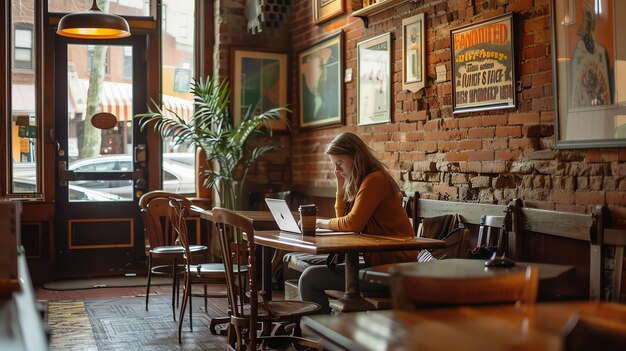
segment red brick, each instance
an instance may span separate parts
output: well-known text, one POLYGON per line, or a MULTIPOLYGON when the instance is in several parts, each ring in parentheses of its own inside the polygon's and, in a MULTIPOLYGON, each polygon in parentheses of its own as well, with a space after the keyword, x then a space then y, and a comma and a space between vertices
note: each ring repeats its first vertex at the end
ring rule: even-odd
POLYGON ((461 161, 467 161, 469 157, 469 154, 465 152, 447 152, 444 157, 446 161, 452 161, 450 162, 461 161))
POLYGON ((507 116, 501 115, 496 115, 492 116, 486 116, 482 118, 482 125, 485 127, 489 126, 506 125, 508 120, 507 116))
POLYGON ((540 114, 538 113, 515 113, 517 114, 513 114, 509 115, 509 125, 526 124, 539 123, 540 119, 540 114))
POLYGON ((605 193, 600 191, 579 191, 575 193, 575 203, 579 205, 601 205, 605 203, 605 193))
POLYGON ((468 154, 468 161, 493 161, 494 159, 494 151, 490 150, 485 150, 483 151, 471 151, 467 152, 468 154))
POLYGON ((469 130, 468 137, 471 138, 493 138, 494 136, 494 129, 492 128, 473 128, 469 130))
POLYGON ((465 118, 459 118, 458 123, 458 127, 461 128, 468 128, 481 127, 482 125, 482 119, 479 117, 469 117, 465 118))
POLYGON ((591 149, 587 151, 585 157, 585 161, 589 163, 593 163, 618 162, 619 160, 619 151, 614 149, 591 149))
POLYGON ((621 191, 616 191, 618 192, 606 192, 606 203, 608 204, 612 204, 617 205, 626 206, 626 193, 621 191))
POLYGON ((471 140, 462 140, 458 142, 458 146, 459 150, 481 150, 482 148, 482 141, 473 139, 469 139, 471 140))
POLYGON ((520 137, 522 136, 521 129, 519 126, 508 126, 506 127, 496 127, 495 136, 498 137, 504 137, 508 136, 513 137, 520 137))

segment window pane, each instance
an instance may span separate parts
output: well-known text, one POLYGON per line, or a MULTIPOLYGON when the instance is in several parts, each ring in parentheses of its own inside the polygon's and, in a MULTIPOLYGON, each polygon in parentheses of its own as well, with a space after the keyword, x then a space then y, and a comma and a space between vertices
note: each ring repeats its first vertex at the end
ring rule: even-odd
POLYGON ((22 0, 11 0, 12 32, 12 37, 14 41, 12 49, 13 63, 10 77, 11 83, 11 116, 7 121, 9 125, 7 139, 10 151, 11 163, 11 182, 9 192, 13 194, 31 194, 40 193, 40 188, 37 168, 38 156, 39 120, 36 115, 36 78, 32 63, 33 54, 32 31, 24 28, 32 28, 35 16, 33 2, 26 2, 22 0))
POLYGON ((32 30, 16 29, 15 32, 15 46, 21 48, 31 48, 32 46, 32 30))
MULTIPOLYGON (((16 48, 14 54, 15 60, 18 61, 26 61, 31 62, 31 50, 29 49, 20 49, 16 48)), ((30 63, 29 63, 29 67, 30 65, 30 63)))
MULTIPOLYGON (((163 24, 162 30, 163 82, 163 110, 172 116, 177 115, 188 121, 193 116, 193 96, 189 91, 191 78, 195 76, 194 69, 194 34, 195 0, 163 0, 162 12, 163 24)), ((170 192, 181 193, 195 193, 195 151, 192 144, 174 145, 171 139, 165 139, 163 146, 163 189, 170 192)))
MULTIPOLYGON (((98 3, 100 7, 104 12, 128 16, 150 16, 150 0, 99 0, 98 3)), ((49 12, 69 13, 74 12, 85 11, 91 8, 92 0, 74 0, 70 1, 66 0, 48 0, 48 4, 49 12)))
MULTIPOLYGON (((132 50, 130 46, 107 45, 90 45, 70 44, 68 48, 68 168, 76 173, 85 172, 129 172, 133 171, 132 122, 133 85, 132 76, 125 78, 122 66, 116 64, 110 74, 103 75, 108 57, 113 63, 121 62, 128 56, 132 63, 132 50), (109 112, 117 118, 117 123, 112 129, 97 129, 91 123, 91 117, 98 112, 109 112), (78 64, 86 61, 87 65, 78 64)), ((133 199, 132 181, 126 180, 79 180, 70 182, 68 189, 70 201, 128 201, 133 199)))

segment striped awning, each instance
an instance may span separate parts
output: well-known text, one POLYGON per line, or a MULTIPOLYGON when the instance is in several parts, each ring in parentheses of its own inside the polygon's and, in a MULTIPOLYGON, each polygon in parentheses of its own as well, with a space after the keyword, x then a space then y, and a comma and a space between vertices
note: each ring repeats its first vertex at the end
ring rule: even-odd
POLYGON ((193 114, 193 101, 187 100, 172 96, 167 95, 163 95, 163 107, 164 112, 169 113, 174 113, 188 122, 190 120, 193 114))
MULTIPOLYGON (((101 112, 106 112, 111 113, 117 117, 118 121, 131 121, 133 116, 132 101, 132 84, 118 82, 104 81, 103 88, 101 94, 101 112)), ((85 115, 89 81, 85 79, 73 79, 70 83, 69 96, 69 113, 81 113, 85 115)), ((193 114, 193 102, 191 101, 168 95, 163 95, 163 104, 162 109, 167 113, 174 113, 188 121, 193 114)), ((141 112, 147 112, 142 110, 141 112)))

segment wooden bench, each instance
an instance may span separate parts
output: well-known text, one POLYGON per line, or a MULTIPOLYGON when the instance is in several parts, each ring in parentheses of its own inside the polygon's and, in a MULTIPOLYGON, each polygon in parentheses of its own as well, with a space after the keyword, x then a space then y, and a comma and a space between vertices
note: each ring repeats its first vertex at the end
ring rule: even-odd
POLYGON ((579 287, 570 291, 560 292, 562 299, 585 299, 598 300, 601 296, 601 289, 604 285, 602 275, 602 252, 601 248, 603 242, 602 211, 601 207, 596 208, 592 214, 581 214, 521 207, 521 201, 515 199, 513 209, 513 217, 512 228, 508 236, 508 256, 517 261, 571 265, 576 266, 575 275, 576 283, 566 285, 579 287))

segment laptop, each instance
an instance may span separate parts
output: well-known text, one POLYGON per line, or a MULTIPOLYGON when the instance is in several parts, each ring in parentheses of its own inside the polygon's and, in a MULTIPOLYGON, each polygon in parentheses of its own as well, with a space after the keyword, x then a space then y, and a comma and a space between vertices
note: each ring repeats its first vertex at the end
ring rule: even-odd
MULTIPOLYGON (((285 200, 281 199, 264 198, 280 230, 283 231, 301 234, 301 230, 298 224, 285 200)), ((316 228, 316 235, 325 235, 348 234, 355 234, 350 232, 334 232, 329 229, 316 228)))

